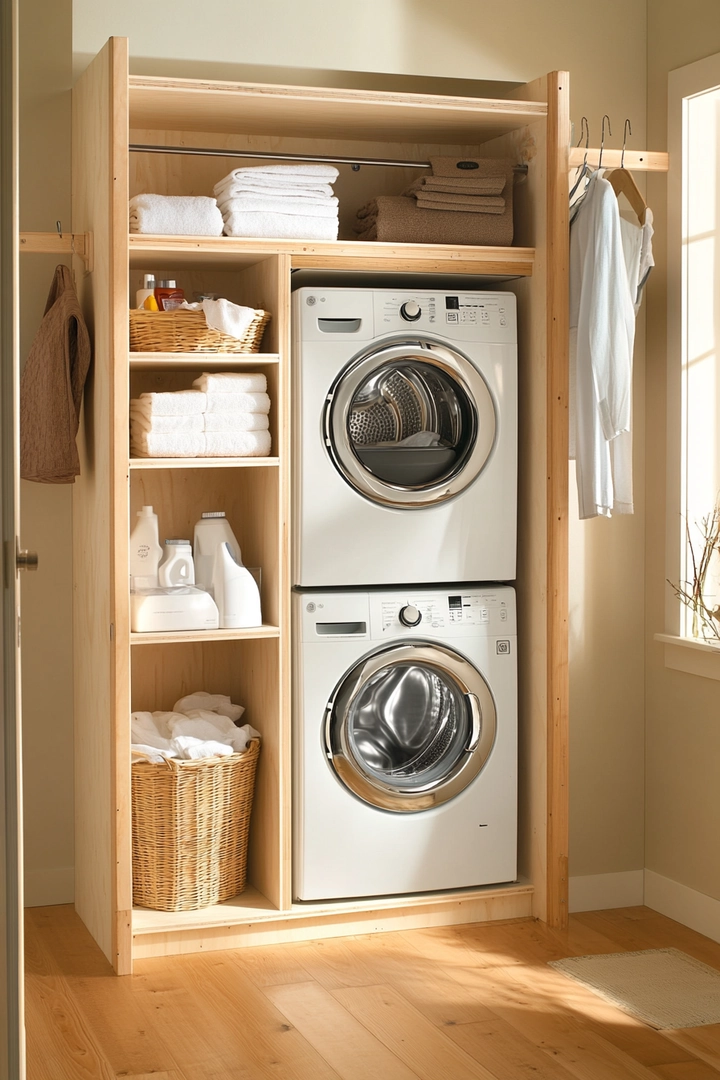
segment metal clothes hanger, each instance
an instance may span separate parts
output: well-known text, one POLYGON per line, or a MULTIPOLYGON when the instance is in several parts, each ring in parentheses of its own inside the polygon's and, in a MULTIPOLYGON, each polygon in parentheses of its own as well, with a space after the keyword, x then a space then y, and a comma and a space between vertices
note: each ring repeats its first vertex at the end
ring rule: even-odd
POLYGON ((588 165, 589 133, 589 124, 586 116, 581 117, 581 136, 576 146, 580 147, 583 140, 583 129, 585 133, 585 153, 584 160, 579 169, 579 173, 573 186, 569 193, 569 199, 571 203, 575 194, 583 180, 588 174, 588 165))
POLYGON ((620 194, 624 194, 636 215, 641 225, 645 224, 647 204, 632 175, 624 166, 625 147, 627 134, 632 134, 629 118, 625 122, 620 168, 613 171, 606 177, 613 188, 618 198, 620 194))
POLYGON ((598 171, 602 166, 602 159, 604 147, 605 129, 605 122, 607 119, 608 134, 612 135, 609 116, 605 114, 602 119, 601 136, 601 144, 598 162, 598 171))

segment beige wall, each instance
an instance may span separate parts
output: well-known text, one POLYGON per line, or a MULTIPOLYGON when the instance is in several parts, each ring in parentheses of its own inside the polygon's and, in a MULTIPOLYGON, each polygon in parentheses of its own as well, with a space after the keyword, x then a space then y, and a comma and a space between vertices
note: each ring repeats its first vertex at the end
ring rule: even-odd
MULTIPOLYGON (((73 0, 73 49, 76 75, 110 35, 129 35, 133 71, 381 86, 402 84, 405 89, 423 89, 429 76, 460 92, 473 92, 458 80, 501 80, 523 82, 557 68, 570 70, 573 120, 587 114, 594 144, 598 145, 601 116, 608 112, 614 127, 606 145, 619 147, 624 117, 631 117, 634 147, 645 146, 645 0, 544 0, 510 0, 499 7, 470 0, 369 0, 361 5, 349 0, 267 0, 263 5, 211 1, 202 8, 181 2, 170 10, 133 0, 120 5, 111 0, 73 0)), ((642 362, 638 361, 637 515, 632 519, 573 524, 571 652, 571 875, 601 874, 642 868, 643 831, 643 457, 642 362)), ((26 591, 26 728, 39 753, 27 761, 29 841, 27 855, 33 871, 62 869, 70 851, 71 764, 65 753, 71 735, 69 668, 69 493, 25 487, 26 544, 40 548, 42 570, 26 591), (41 627, 42 608, 51 604, 58 622, 46 632, 41 627), (46 671, 54 672, 52 714, 46 712, 46 671), (55 799, 58 812, 48 817, 44 809, 55 799), (49 779, 47 766, 55 759, 59 767, 49 779)), ((38 181, 24 199, 24 228, 47 229, 67 205, 67 119, 63 95, 69 51, 49 44, 68 41, 68 2, 52 5, 46 0, 24 0, 23 61, 27 87, 35 86, 28 136, 43 154, 60 154, 59 183, 51 195, 38 181), (52 76, 38 74, 50 62, 52 76)), ((36 271, 38 279, 26 287, 27 305, 42 306, 46 272, 36 271)))
MULTIPOLYGON (((66 485, 40 485, 21 482, 21 534, 23 546, 39 552, 40 564, 37 573, 22 576, 22 667, 25 829, 25 884, 27 905, 62 902, 72 898, 73 868, 72 635, 71 489, 66 485)), ((71 0, 24 0, 19 6, 20 62, 20 230, 52 231, 58 218, 70 229, 70 154, 71 0)), ((21 256, 21 361, 25 358, 42 315, 57 260, 51 256, 21 256)))
MULTIPOLYGON (((664 179, 653 179, 651 190, 657 221, 656 267, 649 288, 647 368, 647 542, 646 546, 647 760, 646 867, 655 873, 720 901, 720 861, 716 858, 720 805, 717 765, 720 760, 720 682, 664 668, 662 646, 653 641, 653 634, 665 631, 666 570, 664 551, 666 484, 666 380, 665 287, 666 255, 664 230, 666 203, 664 179)), ((669 71, 720 51, 720 14, 716 0, 686 0, 679 9, 675 0, 649 0, 648 136, 653 148, 664 149, 667 138, 667 76, 669 71)), ((678 452, 675 447, 667 446, 668 455, 678 452)))

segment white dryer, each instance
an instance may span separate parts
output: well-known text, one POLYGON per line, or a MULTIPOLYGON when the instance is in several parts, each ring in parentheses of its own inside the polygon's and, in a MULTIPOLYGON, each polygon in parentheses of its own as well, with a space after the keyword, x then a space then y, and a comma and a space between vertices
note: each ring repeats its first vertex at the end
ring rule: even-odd
POLYGON ((510 587, 483 588, 460 586, 456 590, 411 588, 388 591, 298 591, 293 596, 295 633, 293 721, 293 892, 298 901, 404 894, 514 881, 516 877, 517 793, 516 595, 510 587))
POLYGON ((293 294, 293 584, 302 587, 385 585, 401 582, 509 581, 515 578, 517 483, 517 361, 515 296, 510 293, 470 293, 418 290, 302 287, 293 294))

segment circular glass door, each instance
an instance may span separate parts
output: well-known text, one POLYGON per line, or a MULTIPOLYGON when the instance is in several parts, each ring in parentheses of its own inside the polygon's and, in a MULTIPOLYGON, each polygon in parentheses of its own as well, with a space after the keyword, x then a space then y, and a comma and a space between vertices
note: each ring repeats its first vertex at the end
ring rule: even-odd
POLYGON ((325 752, 338 779, 359 798, 377 808, 399 812, 415 812, 443 804, 461 792, 479 773, 492 750, 496 729, 496 713, 493 698, 482 676, 466 659, 446 647, 421 641, 389 647, 373 652, 353 667, 336 687, 324 719, 325 752))
POLYGON ((446 346, 425 340, 376 348, 354 359, 336 380, 328 396, 325 413, 325 438, 331 457, 342 475, 360 494, 380 504, 405 509, 415 509, 435 505, 458 494, 476 479, 488 460, 495 441, 496 423, 494 404, 486 382, 469 360, 446 346))

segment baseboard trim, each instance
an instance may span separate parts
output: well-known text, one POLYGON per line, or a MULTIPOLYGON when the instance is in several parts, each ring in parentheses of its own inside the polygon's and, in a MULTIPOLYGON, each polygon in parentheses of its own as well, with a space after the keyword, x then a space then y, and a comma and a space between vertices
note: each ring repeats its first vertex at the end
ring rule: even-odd
POLYGON ((720 901, 654 872, 645 869, 645 904, 654 910, 698 932, 715 941, 720 943, 720 901))
POLYGON ((644 870, 634 871, 572 877, 569 880, 569 912, 576 912, 642 905, 644 901, 644 870))
POLYGON ((26 870, 24 876, 24 906, 29 908, 71 903, 74 903, 74 866, 41 870, 26 870))

